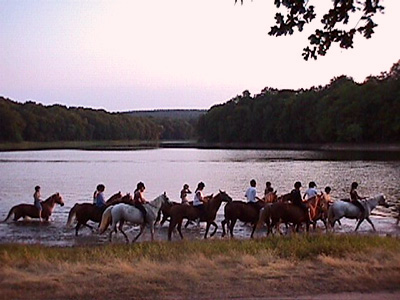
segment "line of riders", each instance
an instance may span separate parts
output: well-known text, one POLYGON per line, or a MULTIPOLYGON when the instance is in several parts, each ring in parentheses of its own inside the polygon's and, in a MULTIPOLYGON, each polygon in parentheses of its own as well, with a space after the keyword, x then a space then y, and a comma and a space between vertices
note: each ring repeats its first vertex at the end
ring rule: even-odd
MULTIPOLYGON (((133 195, 127 194, 123 197, 120 191, 106 201, 104 194, 105 188, 104 184, 99 184, 93 195, 93 203, 76 203, 69 213, 67 225, 71 226, 75 217, 77 221, 75 229, 76 236, 81 226, 86 226, 93 229, 92 225, 86 224, 90 220, 101 224, 99 230, 102 234, 111 223, 116 233, 116 222, 119 222, 119 229, 124 235, 128 239, 122 228, 124 221, 142 225, 140 233, 135 239, 141 234, 146 224, 150 225, 153 239, 154 223, 160 221, 161 225, 169 219, 168 237, 170 241, 172 233, 176 228, 179 234, 183 238, 181 230, 183 219, 187 219, 186 228, 191 221, 207 222, 206 231, 204 237, 206 238, 211 225, 215 226, 211 236, 215 234, 218 226, 215 222, 217 212, 223 201, 227 203, 224 208, 224 219, 221 223, 224 237, 226 233, 225 226, 227 226, 229 233, 233 238, 233 228, 238 220, 253 225, 252 237, 257 226, 267 225, 268 233, 271 233, 274 227, 278 229, 281 222, 294 225, 298 231, 302 223, 306 224, 307 232, 311 222, 315 226, 317 220, 322 220, 327 231, 327 218, 332 228, 336 221, 340 223, 340 218, 344 216, 350 218, 359 219, 356 230, 364 219, 368 221, 375 231, 374 226, 369 218, 370 212, 378 204, 387 205, 382 194, 369 200, 358 195, 357 191, 358 185, 356 181, 351 184, 350 198, 339 201, 333 201, 330 194, 331 189, 328 185, 319 195, 315 182, 310 182, 308 188, 302 197, 300 189, 302 185, 298 180, 294 185, 294 189, 289 193, 278 197, 270 182, 266 183, 265 192, 262 198, 257 197, 256 182, 253 178, 245 194, 247 201, 234 201, 226 192, 220 191, 215 195, 205 196, 203 192, 205 185, 202 181, 197 184, 192 203, 188 198, 191 193, 189 186, 185 183, 180 193, 181 203, 170 202, 165 193, 152 201, 148 201, 144 198, 145 186, 143 182, 139 182, 133 195), (113 208, 118 205, 125 205, 125 210, 120 213, 118 221, 112 220, 117 218, 116 212, 112 216, 113 208), (108 221, 103 215, 108 211, 108 221)), ((64 205, 62 197, 57 193, 42 202, 39 186, 35 186, 34 205, 22 204, 14 206, 10 211, 5 221, 14 213, 14 221, 27 216, 43 220, 48 220, 56 204, 64 205)))

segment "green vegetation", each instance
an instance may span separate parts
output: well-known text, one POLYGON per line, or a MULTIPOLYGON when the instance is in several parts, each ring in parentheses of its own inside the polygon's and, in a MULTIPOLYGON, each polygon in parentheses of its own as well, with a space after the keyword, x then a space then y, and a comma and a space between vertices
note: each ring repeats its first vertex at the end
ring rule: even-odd
POLYGON ((203 255, 210 258, 223 255, 232 257, 246 255, 268 254, 278 257, 299 260, 315 258, 319 255, 326 255, 340 257, 350 253, 364 253, 377 249, 388 251, 400 252, 400 240, 396 238, 373 236, 349 235, 316 235, 302 236, 297 235, 289 237, 282 237, 278 236, 255 240, 203 240, 176 242, 144 242, 131 245, 119 244, 110 244, 98 246, 89 246, 64 248, 46 247, 38 245, 4 244, 0 245, 0 264, 12 264, 18 261, 31 261, 44 259, 49 262, 68 261, 77 263, 81 262, 98 261, 116 259, 128 260, 143 258, 159 261, 183 260, 193 256, 203 255))
POLYGON ((200 140, 212 143, 396 143, 400 142, 400 60, 391 69, 389 73, 383 73, 377 77, 370 77, 362 84, 357 84, 350 78, 343 76, 333 79, 330 84, 324 87, 314 87, 308 90, 279 90, 266 88, 259 94, 252 97, 248 91, 223 104, 214 106, 203 116, 199 119, 198 130, 200 140))

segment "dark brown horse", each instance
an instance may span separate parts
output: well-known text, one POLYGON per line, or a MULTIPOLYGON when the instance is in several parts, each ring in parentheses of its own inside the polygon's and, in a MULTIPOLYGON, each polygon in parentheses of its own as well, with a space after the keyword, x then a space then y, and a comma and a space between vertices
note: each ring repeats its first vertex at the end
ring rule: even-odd
MULTIPOLYGON (((5 222, 9 219, 12 214, 14 214, 13 220, 16 221, 21 218, 25 218, 27 216, 33 218, 39 218, 39 212, 37 208, 31 204, 20 204, 11 208, 10 212, 6 218, 3 222, 5 222)), ((56 193, 51 196, 45 200, 41 202, 42 208, 41 216, 44 220, 48 221, 54 209, 56 204, 64 206, 64 202, 61 195, 58 193, 56 193)))
POLYGON ((263 224, 266 223, 268 229, 267 234, 272 233, 272 227, 278 227, 281 222, 289 224, 290 223, 296 225, 296 231, 300 231, 299 230, 301 223, 306 223, 306 230, 308 233, 310 223, 308 213, 301 208, 297 206, 290 203, 277 202, 270 204, 266 204, 264 208, 260 211, 260 215, 258 223, 258 227, 262 227, 263 224))
POLYGON ((77 221, 75 228, 75 235, 78 236, 78 232, 81 226, 85 226, 93 230, 93 226, 86 224, 90 220, 96 223, 100 223, 104 211, 109 205, 114 205, 118 203, 127 203, 133 200, 130 194, 128 194, 123 197, 120 191, 109 198, 106 202, 106 207, 100 208, 95 205, 91 203, 76 203, 70 211, 68 216, 67 227, 70 227, 75 217, 77 221))
POLYGON ((223 202, 231 202, 232 198, 224 191, 220 191, 216 196, 208 196, 204 204, 205 211, 202 216, 199 209, 193 206, 189 205, 176 205, 171 207, 170 214, 171 218, 168 230, 168 240, 171 240, 172 231, 177 227, 178 233, 183 240, 183 236, 181 230, 183 218, 193 221, 200 218, 200 222, 207 222, 206 230, 204 238, 207 238, 208 230, 209 232, 210 225, 213 225, 215 229, 210 236, 213 236, 216 232, 218 226, 215 222, 216 215, 218 210, 223 202))
POLYGON ((221 223, 223 231, 222 236, 223 238, 226 235, 225 226, 227 223, 229 232, 231 237, 233 237, 233 230, 237 220, 247 223, 253 224, 253 228, 251 234, 252 239, 256 228, 259 217, 260 208, 264 207, 265 203, 273 203, 277 201, 277 197, 276 193, 277 192, 266 194, 264 201, 258 201, 255 205, 251 204, 241 201, 233 201, 227 204, 224 209, 224 219, 221 223))

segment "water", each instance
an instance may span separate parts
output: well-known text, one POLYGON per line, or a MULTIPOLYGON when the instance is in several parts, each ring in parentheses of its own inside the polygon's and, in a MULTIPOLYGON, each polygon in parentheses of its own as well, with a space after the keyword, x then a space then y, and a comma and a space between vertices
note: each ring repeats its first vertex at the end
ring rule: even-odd
MULTIPOLYGON (((172 201, 178 201, 180 191, 184 183, 188 183, 193 191, 200 180, 206 183, 205 194, 217 193, 219 189, 227 191, 230 196, 236 200, 244 200, 244 194, 251 178, 256 179, 258 192, 261 196, 266 181, 271 181, 278 194, 284 194, 291 190, 295 181, 300 180, 303 184, 303 193, 309 181, 315 181, 321 190, 328 185, 332 187, 332 197, 338 199, 348 197, 349 188, 352 181, 359 182, 359 195, 372 196, 383 192, 390 203, 397 203, 400 198, 400 155, 392 152, 365 152, 240 150, 168 149, 155 149, 151 150, 119 151, 92 151, 68 150, 5 152, 0 153, 0 218, 4 219, 12 206, 21 203, 33 203, 34 185, 40 185, 43 199, 58 191, 64 197, 65 207, 57 206, 50 224, 40 224, 36 221, 0 224, 0 243, 10 242, 41 243, 51 245, 74 245, 82 243, 102 243, 106 239, 83 228, 81 237, 75 238, 73 230, 65 228, 68 212, 76 202, 91 202, 93 192, 97 184, 105 183, 107 197, 118 191, 125 193, 133 191, 138 181, 143 181, 146 186, 145 198, 151 200, 165 191, 172 201)), ((379 232, 383 233, 398 234, 398 228, 394 225, 393 208, 386 209, 382 208, 375 211, 380 217, 374 217, 374 222, 379 232)), ((237 235, 247 238, 250 229, 238 223, 236 231, 237 235)), ((201 238, 202 229, 193 228, 185 233, 201 238)), ((354 221, 349 221, 338 231, 347 231, 353 228, 354 221)), ((165 239, 166 224, 158 233, 157 238, 165 239)), ((366 223, 361 226, 361 232, 370 232, 370 225, 366 223)), ((221 207, 218 217, 218 222, 222 217, 223 211, 221 207)), ((148 239, 149 233, 143 238, 148 239)))

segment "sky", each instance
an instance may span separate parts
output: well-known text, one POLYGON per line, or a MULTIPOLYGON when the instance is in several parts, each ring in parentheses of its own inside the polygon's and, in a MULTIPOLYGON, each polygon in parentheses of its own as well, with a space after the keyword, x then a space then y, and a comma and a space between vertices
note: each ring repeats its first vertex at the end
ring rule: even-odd
MULTIPOLYGON (((243 5, 235 4, 233 0, 113 0, 107 1, 83 0, 0 0, 0 95, 18 102, 33 101, 47 105, 54 104, 100 108, 110 111, 120 111, 158 109, 207 109, 216 104, 223 103, 247 90, 252 94, 258 94, 263 88, 296 89, 328 84, 332 78, 343 75, 351 77, 360 83, 368 76, 391 70, 391 66, 400 59, 400 46, 396 32, 400 27, 400 0, 381 0, 386 12, 375 17, 378 26, 372 39, 355 38, 354 49, 344 50, 334 44, 327 55, 316 60, 304 61, 301 55, 302 49, 308 45, 307 37, 319 26, 324 11, 330 7, 332 0, 309 0, 316 7, 317 17, 303 32, 284 37, 272 37, 268 35, 269 28, 274 25, 274 16, 277 11, 272 0, 245 0, 243 5)), ((353 27, 357 24, 359 17, 355 15, 348 24, 353 27)))

